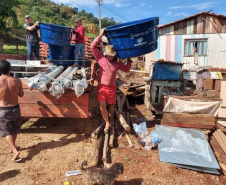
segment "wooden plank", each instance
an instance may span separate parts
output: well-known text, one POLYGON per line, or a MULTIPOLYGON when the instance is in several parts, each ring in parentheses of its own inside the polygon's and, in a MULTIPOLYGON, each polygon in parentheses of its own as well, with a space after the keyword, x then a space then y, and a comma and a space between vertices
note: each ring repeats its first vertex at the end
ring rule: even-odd
POLYGON ((202 31, 203 25, 202 16, 198 16, 197 21, 197 34, 202 34, 203 32, 202 31))
POLYGON ((53 105, 51 104, 58 105, 66 105, 64 104, 78 106, 82 105, 87 106, 88 106, 89 102, 88 103, 89 98, 89 94, 87 93, 85 93, 78 98, 77 98, 75 93, 71 90, 67 91, 58 99, 57 99, 54 97, 48 92, 41 92, 37 90, 33 90, 31 91, 27 89, 24 89, 24 96, 21 98, 19 98, 19 103, 22 104, 35 104, 40 103, 48 105, 53 105))
POLYGON ((183 24, 183 34, 187 34, 187 21, 184 21, 183 24))
POLYGON ((206 32, 203 32, 207 34, 210 33, 210 24, 211 24, 209 20, 209 16, 207 14, 205 22, 205 30, 204 31, 206 32))
POLYGON ((81 97, 77 98, 74 92, 70 90, 65 92, 58 100, 47 92, 43 92, 43 93, 37 90, 33 90, 31 91, 27 89, 24 89, 25 94, 23 98, 19 98, 19 103, 21 106, 21 113, 23 117, 58 117, 79 118, 87 118, 89 114, 88 110, 89 104, 89 93, 84 93, 81 97))
POLYGON ((175 22, 174 29, 174 33, 175 35, 179 34, 178 29, 178 25, 180 24, 176 23, 175 22))
POLYGON ((57 105, 51 104, 53 105, 47 105, 40 103, 38 104, 20 104, 21 112, 22 117, 31 117, 35 118, 44 117, 53 117, 72 118, 87 118, 89 117, 88 106, 80 105, 81 106, 63 105, 57 105))
POLYGON ((205 125, 199 125, 191 124, 177 123, 172 123, 168 124, 164 123, 161 123, 161 125, 165 125, 175 127, 189 128, 193 128, 208 129, 215 129, 215 126, 205 125))
POLYGON ((179 22, 178 29, 178 34, 182 35, 183 33, 184 22, 179 22))
POLYGON ((191 20, 189 20, 187 21, 186 34, 191 34, 191 20))
POLYGON ((212 90, 213 84, 213 79, 206 79, 204 82, 204 90, 212 90))
POLYGON ((225 20, 223 21, 222 22, 222 33, 226 33, 226 20, 225 20))
POLYGON ((195 18, 194 21, 193 29, 192 33, 195 34, 197 34, 197 18, 195 18))
POLYGON ((226 144, 225 143, 226 137, 221 130, 220 132, 219 129, 213 133, 214 136, 217 140, 222 149, 225 153, 226 155, 226 144))
POLYGON ((213 115, 207 114, 194 114, 176 113, 172 113, 170 114, 164 114, 163 117, 161 124, 166 125, 170 124, 174 124, 193 125, 198 125, 215 126, 215 117, 213 115))

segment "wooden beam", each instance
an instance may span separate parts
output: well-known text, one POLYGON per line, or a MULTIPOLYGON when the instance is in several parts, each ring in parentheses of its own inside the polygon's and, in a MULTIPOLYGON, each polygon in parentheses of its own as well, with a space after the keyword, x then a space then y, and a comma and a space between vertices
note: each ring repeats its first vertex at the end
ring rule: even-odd
POLYGON ((120 123, 124 129, 128 132, 131 130, 130 126, 128 124, 122 114, 116 109, 115 108, 115 112, 118 118, 120 123))
POLYGON ((106 163, 107 161, 108 146, 109 142, 109 132, 107 132, 106 134, 105 132, 105 137, 103 151, 103 162, 106 163))
POLYGON ((103 131, 104 127, 105 127, 105 123, 103 123, 91 134, 91 138, 93 138, 97 139, 101 131, 103 131))
POLYGON ((178 123, 189 124, 187 125, 191 124, 204 125, 215 126, 215 117, 213 115, 207 114, 195 114, 177 113, 171 113, 167 114, 164 114, 163 117, 161 124, 165 124, 163 125, 170 124, 178 123))
POLYGON ((112 127, 110 131, 109 145, 109 147, 113 148, 114 146, 114 140, 115 130, 114 123, 113 121, 112 127))

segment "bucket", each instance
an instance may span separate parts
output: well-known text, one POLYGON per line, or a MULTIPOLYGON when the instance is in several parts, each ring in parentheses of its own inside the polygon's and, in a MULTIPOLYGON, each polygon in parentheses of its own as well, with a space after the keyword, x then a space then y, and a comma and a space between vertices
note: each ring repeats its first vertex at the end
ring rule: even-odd
POLYGON ((117 25, 113 26, 107 27, 105 31, 105 35, 107 36, 109 44, 113 45, 113 46, 117 53, 120 59, 121 58, 127 58, 134 57, 146 54, 151 52, 157 49, 158 30, 157 26, 159 23, 159 18, 157 17, 151 17, 153 18, 141 19, 143 20, 134 21, 117 25))
POLYGON ((40 27, 41 41, 48 44, 63 46, 70 45, 71 40, 72 32, 73 29, 69 27, 62 26, 54 24, 40 23, 39 26, 40 27))
POLYGON ((68 66, 69 65, 73 65, 74 63, 75 58, 74 55, 75 46, 74 45, 64 46, 58 46, 49 44, 49 62, 60 65, 68 66))

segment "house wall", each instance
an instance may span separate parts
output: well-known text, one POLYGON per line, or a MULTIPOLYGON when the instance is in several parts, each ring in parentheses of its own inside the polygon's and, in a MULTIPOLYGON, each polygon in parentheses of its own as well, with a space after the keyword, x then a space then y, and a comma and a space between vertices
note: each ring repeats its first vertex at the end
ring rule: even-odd
POLYGON ((177 22, 171 25, 165 26, 159 28, 159 35, 172 34, 176 35, 193 34, 201 34, 206 33, 204 34, 221 33, 226 33, 226 19, 224 18, 219 17, 210 15, 203 14, 183 21, 177 22))
POLYGON ((215 33, 217 34, 197 34, 175 35, 163 35, 159 36, 158 41, 158 49, 150 54, 147 54, 145 57, 146 64, 145 69, 148 69, 150 58, 152 61, 156 61, 160 59, 164 59, 166 61, 172 61, 182 63, 184 63, 183 69, 189 69, 194 66, 195 66, 194 61, 194 57, 185 57, 184 54, 184 49, 185 39, 200 39, 204 38, 208 39, 207 44, 207 56, 199 56, 198 59, 198 65, 205 66, 209 66, 221 68, 226 68, 226 33, 220 33, 222 34, 215 33))

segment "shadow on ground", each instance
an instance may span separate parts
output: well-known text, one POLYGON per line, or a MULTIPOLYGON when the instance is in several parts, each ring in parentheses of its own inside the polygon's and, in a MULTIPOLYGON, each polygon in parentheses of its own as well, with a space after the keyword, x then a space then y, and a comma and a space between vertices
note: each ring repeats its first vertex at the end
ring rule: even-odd
POLYGON ((20 173, 21 173, 20 170, 10 170, 5 172, 4 172, 0 174, 0 182, 2 182, 8 179, 12 178, 16 176, 20 173))
POLYGON ((141 185, 143 181, 143 179, 141 178, 134 178, 136 179, 132 179, 128 181, 115 181, 115 185, 141 185))

